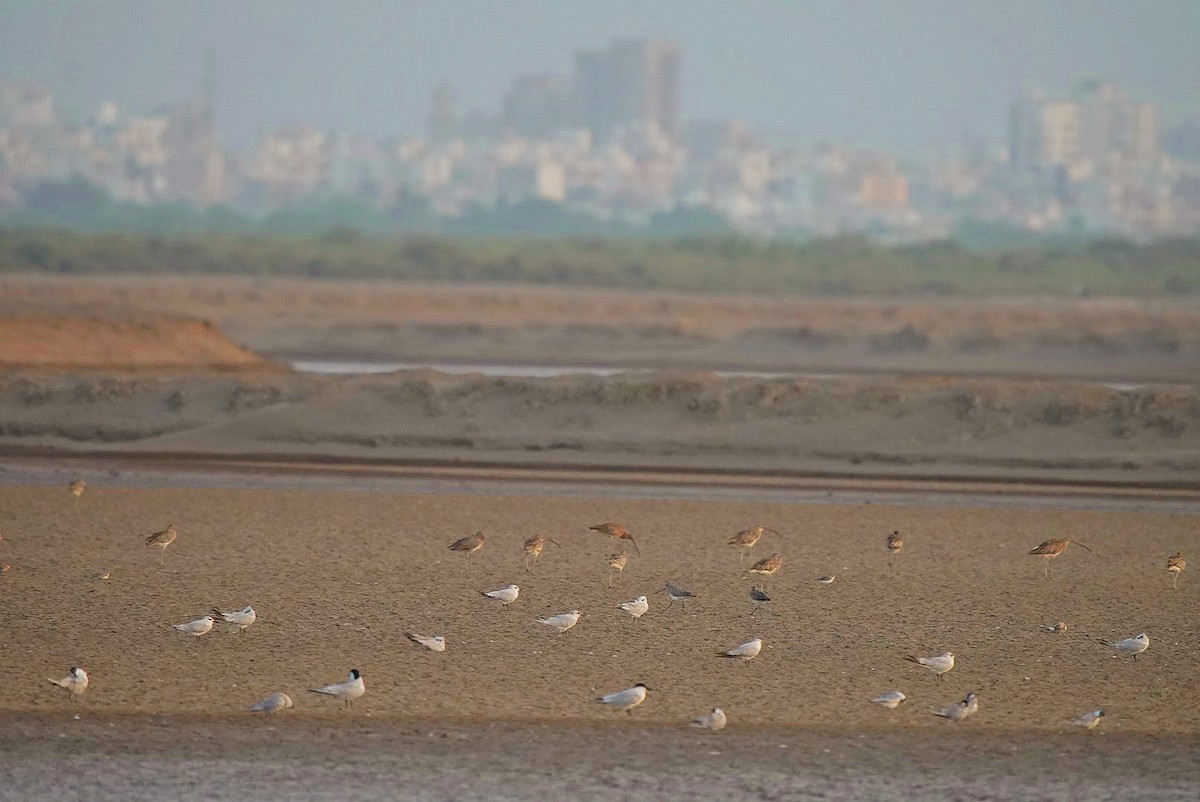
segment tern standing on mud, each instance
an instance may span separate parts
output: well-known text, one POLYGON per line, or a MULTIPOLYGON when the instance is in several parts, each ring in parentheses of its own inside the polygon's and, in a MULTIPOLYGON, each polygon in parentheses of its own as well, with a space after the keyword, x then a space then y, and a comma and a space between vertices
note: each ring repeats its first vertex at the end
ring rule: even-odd
POLYGON ((77 667, 71 667, 67 676, 61 680, 47 679, 52 684, 58 686, 68 691, 70 700, 73 702, 86 691, 89 684, 89 678, 87 673, 84 669, 77 667))
POLYGON ((643 703, 647 696, 648 687, 642 683, 638 683, 633 687, 599 697, 595 701, 624 711, 631 714, 633 708, 643 703))
POLYGON ((905 656, 904 659, 927 668, 932 671, 937 675, 939 680, 944 679, 944 675, 955 667, 955 656, 952 652, 947 652, 940 655, 929 657, 923 657, 905 656))
POLYGON ((348 681, 340 683, 327 685, 316 689, 310 689, 309 692, 325 695, 332 696, 343 702, 343 707, 351 707, 354 701, 365 694, 365 685, 361 672, 357 669, 350 669, 348 681))

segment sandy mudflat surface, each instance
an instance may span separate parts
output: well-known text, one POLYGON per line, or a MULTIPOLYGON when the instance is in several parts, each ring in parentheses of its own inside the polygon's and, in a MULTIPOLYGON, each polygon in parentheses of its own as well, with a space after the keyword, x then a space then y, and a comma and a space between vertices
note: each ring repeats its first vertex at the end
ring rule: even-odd
POLYGON ((274 792, 248 762, 262 759, 304 799, 342 782, 365 798, 388 798, 393 776, 412 794, 431 776, 443 784, 424 798, 503 797, 495 783, 514 783, 512 797, 549 793, 616 798, 644 793, 669 798, 710 791, 767 798, 894 796, 893 773, 905 787, 975 798, 1069 796, 1080 791, 1070 778, 1096 785, 1098 798, 1195 798, 1200 750, 1200 634, 1195 627, 1200 588, 1188 572, 1172 592, 1164 559, 1200 544, 1200 516, 1175 513, 681 501, 308 491, 121 488, 95 481, 77 504, 62 487, 0 486, 0 557, 14 567, 0 577, 0 677, 8 768, 31 796, 92 788, 55 772, 64 743, 80 745, 67 766, 128 768, 100 798, 134 798, 120 789, 157 788, 170 797, 261 798, 274 792), (783 553, 786 565, 768 584, 775 598, 772 614, 752 616, 737 555, 722 543, 731 533, 758 520, 781 531, 755 551, 783 553), (169 628, 217 605, 230 609, 254 604, 261 620, 246 633, 187 638, 169 628), (610 590, 603 561, 614 545, 585 526, 619 519, 637 534, 642 551, 610 590), (342 679, 350 666, 363 670, 369 691, 349 713, 303 689, 342 679), (1026 551, 1048 537, 1076 537, 1095 551, 1068 550, 1050 581, 1026 551), (631 718, 602 709, 592 697, 641 681, 654 690, 631 718), (88 668, 94 684, 75 707, 44 681, 75 664, 88 668), (276 688, 293 694, 298 709, 265 724, 240 711, 276 688), (982 711, 964 724, 948 724, 926 713, 969 692, 978 692, 982 711), (942 683, 901 656, 954 650, 960 663, 942 683), (718 704, 732 719, 728 731, 702 739, 682 724, 718 704), (1147 631, 1152 648, 1135 663, 1095 641, 1147 631), (538 531, 554 537, 534 575, 521 568, 520 542, 538 531), (162 566, 141 540, 170 521, 181 529, 162 566), (700 595, 686 612, 652 594, 670 576, 700 595), (714 653, 757 635, 771 646, 744 666, 714 653), (523 586, 521 599, 506 612, 476 593, 512 581, 523 586), (573 608, 585 612, 578 626, 560 636, 534 619, 573 608), (473 558, 446 551, 447 543, 478 528, 490 536, 473 558), (1109 712, 1098 733, 1084 734, 1066 725, 1070 718, 1101 705, 1109 712), (447 635, 444 654, 426 653, 403 638, 404 630, 447 635), (634 622, 612 605, 642 593, 652 596, 650 613, 634 622), (901 689, 911 699, 894 713, 867 704, 866 696, 901 689), (889 570, 882 538, 897 527, 909 543, 889 570), (706 759, 707 743, 746 770, 724 784, 729 768, 706 759), (1071 629, 1059 636, 1038 629, 1061 618, 1071 629), (562 770, 547 769, 538 750, 549 750, 562 770), (832 587, 813 581, 821 574, 839 575, 832 587))

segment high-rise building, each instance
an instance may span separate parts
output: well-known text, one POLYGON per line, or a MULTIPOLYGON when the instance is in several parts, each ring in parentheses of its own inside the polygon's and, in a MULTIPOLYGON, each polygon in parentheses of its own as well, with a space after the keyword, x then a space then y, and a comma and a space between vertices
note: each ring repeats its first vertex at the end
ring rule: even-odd
POLYGON ((436 142, 450 140, 459 135, 461 127, 461 123, 455 91, 450 85, 444 83, 437 86, 433 93, 428 128, 429 139, 436 142))
POLYGON ((676 138, 679 132, 680 78, 680 56, 678 46, 670 42, 623 38, 614 41, 607 50, 586 50, 577 52, 575 58, 574 92, 580 122, 591 130, 598 139, 607 139, 616 128, 635 123, 654 124, 670 137, 676 138))
POLYGON ((564 78, 551 74, 541 73, 516 77, 503 102, 502 120, 507 130, 531 137, 546 138, 569 123, 570 103, 569 89, 564 78))

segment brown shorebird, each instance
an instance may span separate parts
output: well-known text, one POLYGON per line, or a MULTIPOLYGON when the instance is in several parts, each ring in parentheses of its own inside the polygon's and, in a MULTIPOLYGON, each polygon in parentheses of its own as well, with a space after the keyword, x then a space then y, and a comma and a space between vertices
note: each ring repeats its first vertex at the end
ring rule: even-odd
POLYGON ((85 481, 77 478, 72 481, 69 485, 69 492, 77 499, 82 496, 85 491, 87 486, 85 481))
POLYGON ((1083 544, 1069 539, 1052 539, 1042 543, 1029 552, 1028 554, 1043 557, 1046 562, 1046 570, 1045 574, 1047 578, 1052 578, 1052 561, 1063 553, 1067 548, 1069 544, 1073 543, 1090 552, 1090 548, 1083 544))
POLYGON ((526 572, 531 572, 531 566, 536 567, 537 560, 543 550, 546 543, 551 543, 559 547, 561 546, 554 540, 542 535, 538 535, 525 541, 523 547, 526 572))
POLYGON ((160 562, 162 561, 167 547, 174 542, 177 536, 177 531, 174 524, 169 524, 166 529, 155 533, 146 538, 146 546, 156 546, 161 548, 160 557, 160 562))
POLYGON ((889 567, 892 567, 894 558, 904 546, 904 538, 896 529, 887 537, 886 545, 889 552, 889 567))
POLYGON ((636 553, 640 555, 640 549, 637 545, 631 533, 622 525, 611 522, 598 525, 590 526, 588 530, 599 532, 615 539, 627 540, 634 545, 636 553))
POLYGON ((776 553, 754 564, 748 571, 767 577, 771 576, 781 568, 783 561, 780 554, 776 553))
POLYGON ((617 553, 611 554, 607 557, 607 562, 611 569, 608 576, 608 585, 612 588, 612 580, 613 574, 622 572, 628 561, 628 555, 626 551, 622 551, 617 553))
POLYGON ((454 551, 465 552, 469 555, 479 550, 484 546, 486 539, 484 535, 481 531, 477 531, 474 535, 464 537, 457 540, 451 544, 448 548, 454 551))
POLYGON ((1177 581, 1178 575, 1186 569, 1187 565, 1187 561, 1181 551, 1168 559, 1166 570, 1172 575, 1172 588, 1175 589, 1177 581))
POLYGON ((778 535, 776 531, 765 527, 761 525, 756 525, 750 529, 740 531, 727 541, 727 545, 737 547, 739 550, 740 559, 744 562, 746 556, 749 552, 759 541, 765 532, 769 532, 773 534, 778 535))

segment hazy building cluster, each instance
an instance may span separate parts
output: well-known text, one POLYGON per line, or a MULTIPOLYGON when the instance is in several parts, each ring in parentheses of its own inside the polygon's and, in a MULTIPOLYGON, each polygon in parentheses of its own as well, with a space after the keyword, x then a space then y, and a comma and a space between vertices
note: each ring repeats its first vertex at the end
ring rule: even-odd
POLYGON ((687 120, 681 116, 681 53, 672 42, 617 39, 605 49, 577 51, 570 76, 547 73, 516 76, 494 112, 463 111, 451 85, 433 89, 427 131, 383 140, 302 125, 269 131, 249 152, 230 152, 215 137, 211 85, 194 101, 151 114, 129 114, 106 102, 87 120, 64 120, 47 89, 25 82, 0 82, 0 207, 19 207, 38 184, 80 177, 121 200, 139 203, 173 202, 265 212, 299 201, 349 198, 383 209, 395 209, 416 198, 442 218, 534 199, 558 203, 573 212, 634 225, 676 208, 704 208, 719 212, 740 230, 775 235, 833 235, 859 231, 889 242, 945 238, 963 221, 1000 223, 1040 233, 1070 228, 1142 238, 1200 232, 1200 128, 1185 123, 1164 140, 1156 104, 1130 99, 1117 85, 1085 81, 1066 99, 1030 93, 1014 102, 1007 146, 982 144, 943 153, 898 156, 880 150, 837 142, 815 143, 761 134, 736 121, 687 120))

